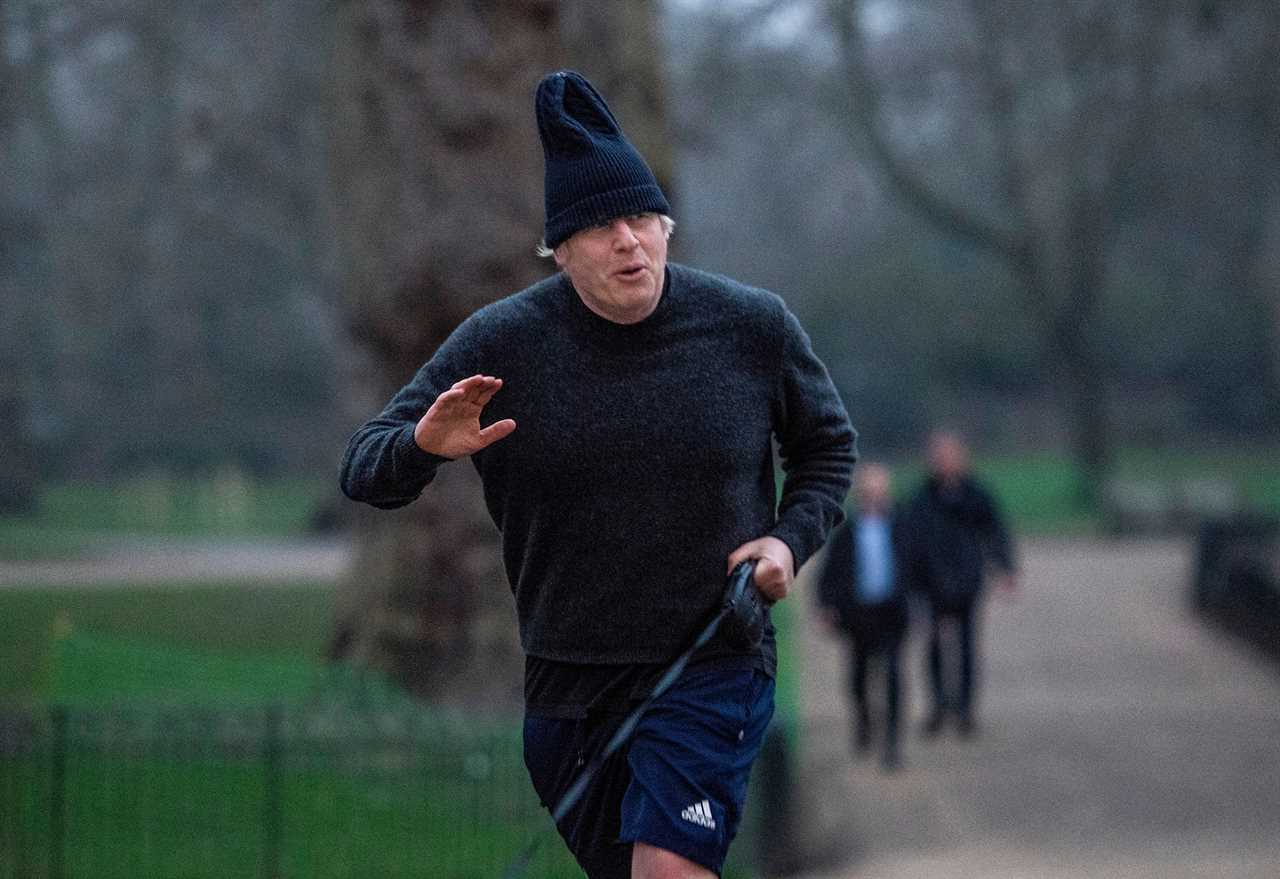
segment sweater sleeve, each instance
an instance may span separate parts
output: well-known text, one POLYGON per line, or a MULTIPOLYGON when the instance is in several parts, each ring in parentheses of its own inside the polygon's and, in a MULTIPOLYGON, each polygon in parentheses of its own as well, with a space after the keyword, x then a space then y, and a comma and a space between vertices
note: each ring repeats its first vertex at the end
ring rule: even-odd
POLYGON ((838 609, 842 606, 841 596, 852 594, 854 587, 852 582, 854 571, 852 563, 852 532, 850 528, 837 526, 831 536, 818 578, 818 585, 815 591, 815 602, 818 607, 838 609))
POLYGON ((1010 536, 998 507, 993 497, 984 490, 980 490, 980 497, 985 509, 983 518, 984 548, 991 562, 1003 573, 1013 573, 1018 569, 1010 536))
POLYGON ((814 353, 808 337, 791 311, 784 309, 783 332, 774 409, 774 426, 785 476, 775 525, 770 534, 784 541, 792 550, 797 571, 826 539, 831 529, 843 520, 842 503, 850 487, 853 467, 857 457, 855 433, 838 393, 826 369, 814 353))
POLYGON ((460 326, 419 370, 410 382, 396 393, 380 414, 359 427, 350 439, 342 461, 340 483, 347 497, 385 510, 401 507, 415 500, 432 480, 439 466, 451 459, 425 452, 415 443, 414 432, 417 422, 440 394, 454 383, 475 373, 477 339, 473 318, 460 326))

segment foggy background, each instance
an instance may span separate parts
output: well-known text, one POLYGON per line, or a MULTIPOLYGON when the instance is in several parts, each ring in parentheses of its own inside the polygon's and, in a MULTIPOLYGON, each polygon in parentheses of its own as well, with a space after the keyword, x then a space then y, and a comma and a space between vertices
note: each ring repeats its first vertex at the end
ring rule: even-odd
MULTIPOLYGON (((1279 419, 1277 113, 1272 3, 995 4, 875 2, 849 4, 860 33, 842 36, 822 3, 669 3, 657 5, 659 46, 652 71, 663 101, 679 259, 779 291, 805 322, 873 453, 907 450, 938 419, 958 422, 988 449, 1073 449, 1074 388, 1063 374, 1087 370, 1107 447, 1209 447, 1269 440, 1279 419), (1008 248, 1030 247, 1039 277, 1030 282, 1008 248)), ((332 468, 335 446, 355 425, 337 406, 336 364, 342 357, 343 219, 331 184, 342 171, 333 124, 336 6, 293 3, 14 2, 4 6, 4 242, 6 430, 32 447, 32 466, 42 479, 98 477, 159 469, 198 474, 229 464, 263 476, 332 468)), ((482 250, 492 245, 478 225, 459 248, 482 250)), ((536 215, 525 233, 531 248, 541 234, 536 215)))
MULTIPOLYGON (((532 252, 542 233, 542 167, 531 98, 542 73, 571 66, 595 81, 663 184, 677 222, 671 258, 776 291, 800 318, 847 404, 864 456, 894 464, 900 496, 918 485, 923 436, 940 423, 964 432, 1018 539, 1027 584, 1021 599, 989 608, 989 733, 970 749, 909 745, 901 780, 849 762, 840 651, 811 626, 806 573, 785 613, 778 759, 757 814, 792 816, 748 830, 730 876, 1273 876, 1280 806, 1280 707, 1274 664, 1188 608, 1226 608, 1216 618, 1273 650, 1280 636, 1280 96, 1280 6, 1270 0, 656 0, 652 2, 8 0, 0 6, 0 713, 0 876, 133 875, 497 875, 537 820, 509 720, 519 705, 521 656, 494 532, 469 466, 447 466, 418 503, 391 514, 355 507, 338 494, 337 467, 346 442, 470 312, 551 272, 532 252), (203 743, 183 776, 170 773, 170 741, 203 743)), ((551 855, 535 875, 575 875, 551 855)))

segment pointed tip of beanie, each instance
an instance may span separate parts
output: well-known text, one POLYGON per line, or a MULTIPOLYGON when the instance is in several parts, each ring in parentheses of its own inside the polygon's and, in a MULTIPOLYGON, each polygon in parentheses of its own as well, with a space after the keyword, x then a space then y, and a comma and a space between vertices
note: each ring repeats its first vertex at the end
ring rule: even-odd
POLYGON ((539 129, 545 149, 577 153, 594 137, 624 138, 620 124, 613 115, 604 99, 586 78, 573 70, 562 70, 545 76, 540 82, 536 93, 535 104, 539 129))

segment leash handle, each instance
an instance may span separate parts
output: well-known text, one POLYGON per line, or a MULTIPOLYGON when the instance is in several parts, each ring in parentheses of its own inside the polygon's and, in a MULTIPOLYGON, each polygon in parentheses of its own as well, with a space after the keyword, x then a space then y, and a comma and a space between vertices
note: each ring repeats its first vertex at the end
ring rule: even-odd
POLYGON ((752 578, 754 574, 756 560, 748 559, 738 563, 729 576, 729 582, 726 594, 726 604, 731 604, 740 601, 747 593, 747 589, 754 586, 752 578))
POLYGON ((767 603, 756 588, 754 581, 755 560, 747 560, 738 564, 731 574, 724 600, 723 614, 724 620, 724 640, 733 648, 744 651, 753 651, 758 648, 764 639, 767 617, 767 603))

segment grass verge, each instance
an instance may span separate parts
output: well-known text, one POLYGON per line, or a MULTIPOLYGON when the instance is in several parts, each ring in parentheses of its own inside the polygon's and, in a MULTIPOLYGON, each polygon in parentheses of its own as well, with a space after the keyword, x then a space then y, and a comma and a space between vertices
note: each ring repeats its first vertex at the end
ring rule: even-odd
POLYGON ((0 589, 0 702, 28 702, 47 694, 52 683, 51 650, 55 637, 81 631, 218 654, 301 658, 309 661, 320 657, 330 632, 333 597, 332 586, 309 583, 263 586, 241 583, 186 583, 140 589, 123 584, 78 588, 0 589))
POLYGON ((219 477, 182 479, 168 476, 147 476, 109 481, 51 484, 40 491, 36 509, 32 514, 0 517, 0 560, 23 561, 74 556, 96 542, 113 536, 132 535, 187 537, 278 537, 305 534, 311 526, 316 510, 337 494, 336 485, 313 479, 258 481, 227 473, 219 477))

